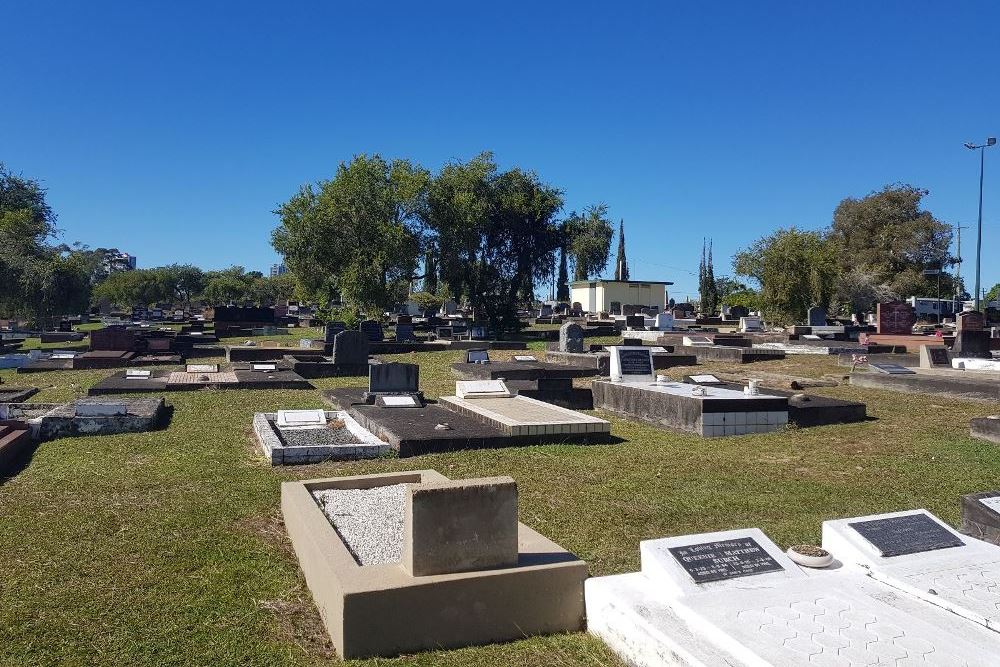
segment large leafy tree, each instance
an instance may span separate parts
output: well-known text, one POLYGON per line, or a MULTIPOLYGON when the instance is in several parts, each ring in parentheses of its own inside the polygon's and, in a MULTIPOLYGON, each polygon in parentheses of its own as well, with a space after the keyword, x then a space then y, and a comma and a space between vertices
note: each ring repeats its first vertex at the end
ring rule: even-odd
POLYGON ((773 322, 787 324, 803 321, 810 306, 817 304, 827 304, 831 301, 839 271, 837 254, 834 245, 829 242, 823 232, 801 230, 793 228, 781 229, 769 236, 758 239, 751 247, 736 254, 732 263, 735 273, 756 280, 760 286, 760 301, 764 316, 773 322))
POLYGON ((567 238, 567 250, 574 269, 574 280, 579 281, 586 280, 599 275, 605 270, 610 256, 610 247, 613 235, 613 226, 607 215, 608 209, 606 204, 600 203, 586 207, 582 215, 574 211, 564 222, 564 227, 567 238))
MULTIPOLYGON (((938 279, 923 276, 924 269, 944 268, 953 263, 949 250, 952 239, 952 228, 921 207, 923 198, 929 191, 904 184, 886 186, 859 199, 844 198, 834 212, 829 239, 836 248, 840 266, 844 273, 859 271, 880 286, 880 290, 902 296, 928 296, 936 294, 938 279)), ((942 294, 954 293, 951 275, 941 275, 942 294)))
POLYGON ((455 294, 467 298, 476 316, 486 319, 498 333, 518 328, 517 302, 531 293, 534 281, 546 276, 564 239, 555 217, 563 205, 562 194, 558 189, 542 183, 535 174, 515 168, 508 171, 499 171, 490 153, 484 153, 467 162, 454 162, 446 165, 430 183, 427 200, 426 223, 440 257, 439 274, 455 294))
POLYGON ((276 210, 282 222, 272 235, 272 244, 285 258, 290 271, 305 290, 324 304, 334 300, 338 294, 354 309, 373 315, 404 298, 414 275, 421 249, 420 222, 425 203, 429 173, 405 160, 386 161, 379 156, 358 155, 351 162, 340 164, 333 179, 304 187, 276 210))

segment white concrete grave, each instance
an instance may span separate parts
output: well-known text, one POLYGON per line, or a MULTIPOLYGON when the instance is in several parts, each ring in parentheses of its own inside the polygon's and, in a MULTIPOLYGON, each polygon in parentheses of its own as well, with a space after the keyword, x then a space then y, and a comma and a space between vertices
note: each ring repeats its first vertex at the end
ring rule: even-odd
POLYGON ((315 410, 278 410, 276 418, 276 425, 280 428, 321 428, 326 426, 327 422, 325 411, 320 409, 315 410))
POLYGON ((805 665, 991 665, 1000 651, 1000 635, 893 589, 857 571, 844 568, 809 570, 799 567, 759 529, 745 529, 640 542, 641 572, 588 579, 585 584, 588 631, 599 636, 629 664, 642 667, 681 665, 704 667, 719 665, 799 667, 805 665))
POLYGON ((959 533, 926 510, 916 510, 823 522, 823 547, 848 567, 860 570, 887 585, 996 631, 1000 631, 1000 547, 959 533))
POLYGON ((964 358, 954 358, 952 361, 952 367, 956 369, 965 370, 976 370, 1000 372, 1000 359, 964 358))
POLYGON ((762 327, 762 323, 761 318, 754 316, 748 316, 744 317, 741 317, 739 321, 739 331, 743 333, 761 331, 762 327))
POLYGON ((471 381, 456 381, 456 397, 463 399, 493 398, 502 397, 510 397, 512 394, 502 380, 475 380, 471 381))
POLYGON ((658 313, 654 319, 654 326, 656 331, 673 331, 674 321, 673 315, 669 313, 658 313))
POLYGON ((605 348, 610 352, 610 376, 613 381, 654 382, 654 368, 651 348, 643 346, 609 346, 605 348))
POLYGON ((683 336, 682 340, 683 346, 710 346, 714 345, 713 341, 709 338, 705 336, 683 336))

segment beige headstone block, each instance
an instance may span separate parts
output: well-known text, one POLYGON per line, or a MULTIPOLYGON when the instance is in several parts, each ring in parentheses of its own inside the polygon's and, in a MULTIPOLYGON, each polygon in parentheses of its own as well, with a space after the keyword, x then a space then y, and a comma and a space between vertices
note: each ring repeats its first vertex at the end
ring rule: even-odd
POLYGON ((474 571, 516 566, 518 558, 517 485, 510 476, 488 478, 429 482, 409 485, 405 509, 402 563, 405 569, 413 576, 422 576, 474 571))

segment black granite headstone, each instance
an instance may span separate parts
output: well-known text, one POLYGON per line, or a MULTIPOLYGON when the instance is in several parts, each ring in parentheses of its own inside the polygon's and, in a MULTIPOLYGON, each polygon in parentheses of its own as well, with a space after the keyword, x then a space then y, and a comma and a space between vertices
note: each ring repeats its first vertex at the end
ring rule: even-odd
POLYGON ((653 368, 650 351, 646 350, 637 350, 621 349, 616 352, 618 352, 620 369, 623 376, 630 375, 653 375, 653 368))
POLYGON ((365 320, 360 323, 359 328, 362 333, 366 335, 367 339, 371 342, 381 342, 384 340, 384 336, 381 324, 379 322, 372 320, 365 320))
POLYGON ((697 584, 709 582, 781 571, 783 567, 751 537, 727 540, 669 548, 672 555, 697 584))

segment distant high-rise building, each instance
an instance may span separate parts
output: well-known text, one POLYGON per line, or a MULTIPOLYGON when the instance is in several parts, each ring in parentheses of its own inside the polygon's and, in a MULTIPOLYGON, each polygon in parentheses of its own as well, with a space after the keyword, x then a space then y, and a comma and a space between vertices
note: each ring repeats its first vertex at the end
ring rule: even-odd
POLYGON ((137 269, 137 257, 129 254, 130 253, 118 252, 105 255, 104 262, 104 266, 107 273, 112 273, 137 269))
POLYGON ((279 263, 277 264, 272 264, 270 270, 270 276, 273 277, 279 276, 287 273, 287 266, 283 263, 279 263))

